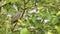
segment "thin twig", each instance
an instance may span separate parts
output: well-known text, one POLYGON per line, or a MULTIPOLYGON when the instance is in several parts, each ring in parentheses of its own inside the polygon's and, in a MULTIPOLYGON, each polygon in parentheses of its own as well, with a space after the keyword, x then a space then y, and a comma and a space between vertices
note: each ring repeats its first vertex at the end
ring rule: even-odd
POLYGON ((10 2, 9 2, 5 4, 3 2, 3 5, 1 1, 0 7, 2 7, 8 4, 10 4, 10 2))
POLYGON ((25 5, 29 3, 30 0, 28 0, 25 4, 25 5))

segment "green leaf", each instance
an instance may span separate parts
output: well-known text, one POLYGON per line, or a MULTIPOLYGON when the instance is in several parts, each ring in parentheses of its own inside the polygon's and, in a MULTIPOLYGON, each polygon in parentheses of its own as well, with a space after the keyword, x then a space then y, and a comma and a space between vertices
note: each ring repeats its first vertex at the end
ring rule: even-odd
POLYGON ((27 28, 23 28, 20 33, 21 34, 30 34, 30 33, 27 28))

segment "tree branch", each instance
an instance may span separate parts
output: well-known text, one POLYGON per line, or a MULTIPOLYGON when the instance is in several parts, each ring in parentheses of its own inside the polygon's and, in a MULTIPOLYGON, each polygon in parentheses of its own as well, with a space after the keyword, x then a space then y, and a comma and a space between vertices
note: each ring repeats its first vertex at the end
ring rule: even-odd
POLYGON ((8 4, 10 4, 10 2, 6 3, 6 4, 2 2, 0 2, 0 7, 2 7, 8 4))
POLYGON ((28 0, 25 4, 25 5, 29 3, 28 2, 31 0, 28 0))
MULTIPOLYGON (((26 7, 25 0, 24 0, 24 9, 22 9, 22 13, 21 14, 19 13, 18 14, 17 13, 12 17, 12 23, 14 23, 16 20, 21 19, 23 16, 25 12, 26 9, 25 8, 26 7), (17 14, 17 15, 16 15, 17 14), (14 18, 15 17, 15 18, 14 18), (18 17, 18 18, 17 18, 18 17), (13 20, 14 19, 14 20, 13 20)), ((11 30, 13 32, 16 25, 16 23, 11 30)), ((13 24, 10 24, 13 25, 13 24)))

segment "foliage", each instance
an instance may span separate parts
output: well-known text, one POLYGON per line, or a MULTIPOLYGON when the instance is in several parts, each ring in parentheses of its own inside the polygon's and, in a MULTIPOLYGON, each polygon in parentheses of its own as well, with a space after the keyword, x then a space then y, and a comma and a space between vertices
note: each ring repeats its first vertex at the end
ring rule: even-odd
MULTIPOLYGON (((0 3, 0 34, 60 34, 60 0, 1 0, 0 3), (18 21, 14 29, 14 32, 11 31, 11 27, 14 27, 12 26, 11 26, 11 22, 12 18, 11 18, 14 14, 15 16, 15 13, 24 11, 25 10, 24 14, 22 16, 20 20, 20 18, 16 20, 18 20, 18 21)), ((17 15, 17 17, 18 17, 18 16, 17 15)), ((14 20, 14 19, 13 18, 13 20, 14 20)))

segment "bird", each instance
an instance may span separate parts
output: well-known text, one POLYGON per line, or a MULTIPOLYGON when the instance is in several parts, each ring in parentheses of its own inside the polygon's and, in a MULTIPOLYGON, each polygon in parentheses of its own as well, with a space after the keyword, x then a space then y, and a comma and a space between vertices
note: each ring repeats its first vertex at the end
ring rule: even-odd
POLYGON ((22 18, 25 11, 19 11, 21 12, 16 12, 11 18, 11 30, 13 33, 14 28, 16 25, 18 21, 18 19, 21 19, 22 18), (14 24, 14 25, 13 26, 13 24, 14 24))
POLYGON ((22 14, 22 12, 17 12, 11 17, 11 21, 12 23, 11 24, 15 23, 15 21, 16 23, 18 19, 21 18, 22 14))

